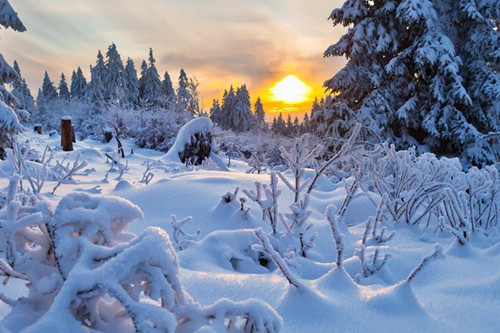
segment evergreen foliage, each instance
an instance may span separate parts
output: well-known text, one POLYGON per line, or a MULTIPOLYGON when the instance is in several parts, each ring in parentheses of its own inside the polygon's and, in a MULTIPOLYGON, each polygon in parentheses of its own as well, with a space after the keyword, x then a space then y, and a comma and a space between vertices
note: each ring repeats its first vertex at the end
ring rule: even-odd
POLYGON ((105 76, 100 78, 104 85, 104 90, 103 95, 106 100, 115 100, 120 97, 124 89, 124 77, 123 79, 124 66, 120 56, 114 43, 112 43, 108 48, 106 55, 106 63, 105 61, 106 72, 105 76))
POLYGON ((187 110, 191 96, 189 92, 189 81, 185 72, 184 69, 181 69, 180 74, 178 81, 177 96, 177 105, 180 110, 187 110))
POLYGON ((68 101, 70 100, 70 92, 68 88, 67 82, 66 81, 65 76, 62 72, 58 88, 59 92, 59 97, 61 100, 68 101))
POLYGON ((162 90, 160 78, 157 70, 155 64, 156 61, 153 55, 152 49, 150 47, 149 56, 149 66, 146 71, 145 75, 144 86, 143 99, 149 104, 147 105, 155 106, 159 104, 159 99, 161 95, 162 90))
MULTIPOLYGON (((17 69, 12 68, 5 60, 0 53, 0 159, 4 159, 4 148, 11 147, 12 143, 11 141, 12 137, 22 129, 16 114, 9 106, 14 106, 16 103, 16 97, 11 93, 7 91, 3 85, 6 83, 13 83, 20 80, 20 73, 19 68, 16 63, 17 69)), ((26 29, 9 3, 8 0, 2 0, 0 3, 0 25, 6 28, 11 28, 16 31, 21 32, 25 31, 26 29)))
POLYGON ((363 124, 365 140, 374 141, 388 141, 404 148, 417 145, 441 155, 460 156, 465 165, 496 162, 500 129, 500 75, 498 71, 500 65, 498 24, 500 17, 499 5, 497 0, 429 1, 404 0, 374 1, 347 0, 342 7, 334 10, 330 16, 333 24, 349 27, 348 32, 326 50, 325 56, 345 56, 348 60, 346 66, 324 84, 335 96, 321 111, 323 119, 328 122, 322 133, 340 135, 358 121, 363 124), (336 119, 335 130, 331 126, 336 119))
POLYGON ((265 112, 263 106, 261 102, 260 97, 258 97, 256 103, 255 101, 254 110, 255 118, 257 126, 261 128, 265 128, 266 127, 265 120, 265 112))
POLYGON ((57 91, 48 74, 46 70, 45 72, 41 90, 37 97, 37 104, 41 107, 46 104, 58 98, 58 94, 57 91))
POLYGON ((171 101, 175 101, 176 97, 175 91, 170 77, 168 73, 168 71, 165 71, 163 80, 161 83, 161 91, 162 97, 164 100, 164 104, 169 102, 171 101))
POLYGON ((133 60, 130 58, 128 58, 123 74, 123 78, 125 102, 131 105, 135 105, 138 104, 140 91, 139 90, 139 82, 137 78, 137 72, 133 60))
POLYGON ((19 76, 20 79, 13 82, 12 85, 12 89, 11 93, 17 100, 16 108, 27 111, 32 114, 35 111, 34 100, 30 90, 24 78, 22 78, 20 69, 18 64, 15 60, 13 68, 19 76))
POLYGON ((72 77, 71 79, 70 94, 72 99, 81 100, 83 100, 85 96, 87 81, 83 74, 83 73, 80 67, 78 67, 77 72, 73 71, 72 77))

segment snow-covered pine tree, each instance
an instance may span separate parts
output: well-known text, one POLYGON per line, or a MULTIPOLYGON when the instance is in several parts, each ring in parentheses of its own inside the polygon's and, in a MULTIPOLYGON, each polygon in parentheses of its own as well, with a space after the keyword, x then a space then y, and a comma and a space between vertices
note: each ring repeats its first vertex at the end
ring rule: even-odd
POLYGON ((230 117, 232 110, 235 106, 236 102, 236 98, 234 89, 232 85, 231 86, 229 90, 230 91, 225 90, 222 100, 221 111, 221 116, 219 125, 224 129, 230 129, 231 127, 230 117))
MULTIPOLYGON (((10 106, 14 106, 15 100, 10 92, 5 89, 4 84, 12 83, 17 80, 19 80, 19 76, 15 70, 7 63, 0 53, 0 100, 4 101, 10 106)), ((23 24, 19 19, 16 12, 13 9, 7 0, 2 0, 0 3, 0 25, 6 28, 11 28, 16 31, 20 32, 27 31, 23 24)))
POLYGON ((211 120, 219 125, 220 125, 222 118, 222 111, 218 99, 213 99, 212 107, 210 109, 210 118, 211 120))
POLYGON ((34 103, 34 99, 26 82, 24 78, 22 78, 21 72, 17 61, 14 61, 14 65, 13 67, 19 76, 20 80, 15 80, 12 84, 12 88, 13 88, 11 92, 14 97, 16 97, 18 102, 15 107, 22 110, 28 111, 29 113, 33 113, 35 110, 34 103))
POLYGON ((253 114, 251 110, 250 97, 246 85, 243 85, 237 89, 235 96, 235 104, 233 109, 230 109, 229 120, 231 129, 236 132, 242 132, 247 131, 253 127, 254 123, 254 119, 253 114))
POLYGON ((285 132, 287 136, 293 136, 293 125, 292 121, 291 114, 288 114, 286 125, 286 130, 285 132))
POLYGON ((144 59, 141 64, 141 68, 139 82, 139 96, 140 100, 144 101, 144 97, 145 85, 147 74, 147 70, 148 68, 147 63, 144 59))
POLYGON ((124 86, 124 97, 126 101, 129 105, 135 106, 138 104, 139 96, 139 82, 137 78, 137 72, 133 60, 130 58, 128 58, 123 74, 124 86))
POLYGON ((65 77, 64 73, 62 73, 58 88, 59 92, 59 97, 61 100, 68 101, 70 100, 70 93, 65 77))
POLYGON ((271 130, 276 134, 281 135, 285 135, 286 128, 286 124, 284 120, 283 119, 281 111, 277 119, 276 117, 273 118, 273 122, 271 126, 271 130))
POLYGON ((263 106, 261 102, 260 97, 258 97, 257 100, 254 105, 254 113, 256 121, 257 126, 262 129, 263 129, 266 127, 265 118, 265 112, 263 106))
POLYGON ((188 90, 189 94, 189 99, 188 103, 187 110, 190 114, 192 116, 200 115, 199 98, 198 88, 199 84, 198 80, 194 77, 190 77, 192 78, 189 78, 188 90))
POLYGON ((144 93, 143 97, 149 105, 158 105, 161 94, 161 83, 159 75, 157 70, 155 66, 156 61, 154 57, 152 48, 150 48, 149 55, 149 66, 146 73, 144 84, 144 93))
POLYGON ((180 74, 178 81, 177 96, 177 105, 178 109, 182 111, 186 111, 188 109, 189 101, 191 97, 190 93, 189 92, 189 81, 185 72, 184 69, 181 69, 180 74))
POLYGON ((105 86, 106 78, 106 68, 102 54, 100 50, 98 51, 97 60, 95 66, 90 67, 91 76, 91 80, 87 86, 87 90, 86 94, 88 101, 97 106, 102 106, 104 103, 105 86))
MULTIPOLYGON (((345 56, 348 60, 346 66, 324 84, 336 96, 321 112, 326 122, 345 117, 337 126, 352 128, 354 123, 360 121, 363 125, 365 139, 373 141, 390 141, 404 148, 414 144, 425 145, 433 152, 443 155, 461 156, 465 165, 490 163, 495 161, 493 142, 498 142, 500 127, 500 79, 498 71, 500 60, 498 53, 500 38, 496 25, 500 17, 500 6, 497 0, 474 1, 470 0, 457 1, 401 0, 379 1, 347 0, 342 7, 334 10, 329 17, 335 25, 350 26, 346 34, 326 50, 325 56, 345 56)), ((325 126, 332 133, 341 133, 343 129, 335 129, 325 126)))
POLYGON ((41 90, 39 90, 39 93, 37 97, 37 104, 40 109, 42 109, 49 103, 53 101, 58 99, 58 94, 56 89, 47 72, 46 70, 45 72, 41 90))
POLYGON ((168 106, 171 102, 176 100, 176 96, 171 79, 168 73, 168 71, 165 71, 163 80, 161 83, 161 97, 163 102, 163 106, 168 106))
POLYGON ((83 100, 85 96, 86 92, 87 82, 80 67, 79 66, 75 74, 74 70, 73 72, 71 81, 70 92, 72 101, 73 100, 83 100))
POLYGON ((96 67, 90 66, 91 79, 90 80, 86 87, 86 91, 85 95, 88 102, 94 105, 95 107, 94 111, 101 112, 101 108, 103 105, 104 100, 103 97, 103 84, 101 80, 102 76, 100 72, 96 67))
POLYGON ((114 43, 112 43, 108 48, 106 55, 105 69, 106 67, 105 75, 101 79, 103 83, 103 89, 104 87, 103 96, 107 101, 111 100, 116 101, 117 98, 121 96, 124 89, 124 80, 123 78, 124 66, 120 56, 114 43))
MULTIPOLYGON (((0 53, 0 159, 4 159, 4 148, 11 147, 11 138, 22 129, 16 114, 5 102, 11 105, 14 104, 15 98, 5 89, 4 84, 13 82, 19 80, 19 76, 15 69, 8 65, 0 53)), ((2 0, 0 3, 0 25, 6 28, 11 28, 16 31, 21 32, 25 31, 26 29, 9 3, 8 0, 2 0)))
POLYGON ((303 118, 302 125, 302 133, 309 133, 311 131, 310 126, 310 119, 308 113, 305 113, 303 118))

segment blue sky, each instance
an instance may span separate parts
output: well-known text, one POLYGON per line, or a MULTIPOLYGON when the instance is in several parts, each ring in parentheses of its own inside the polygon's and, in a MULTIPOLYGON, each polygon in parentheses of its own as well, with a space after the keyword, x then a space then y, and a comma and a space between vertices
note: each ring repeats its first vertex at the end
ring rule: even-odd
POLYGON ((104 53, 111 42, 115 43, 124 61, 130 56, 139 68, 141 60, 147 58, 149 47, 153 48, 159 72, 168 71, 173 80, 177 79, 180 68, 184 68, 189 75, 194 75, 200 82, 200 90, 206 105, 232 83, 247 83, 253 99, 266 93, 273 84, 289 74, 294 74, 319 90, 322 82, 331 77, 343 64, 344 59, 322 59, 323 51, 341 36, 342 29, 333 27, 327 18, 332 9, 341 5, 343 1, 333 0, 166 0, 52 0, 48 1, 30 0, 9 0, 28 30, 22 34, 4 29, 0 30, 0 51, 9 62, 17 61, 34 95, 41 83, 44 71, 48 71, 52 81, 58 81, 62 71, 69 78, 73 70, 80 66, 88 76, 88 66, 94 63, 99 49, 104 53))

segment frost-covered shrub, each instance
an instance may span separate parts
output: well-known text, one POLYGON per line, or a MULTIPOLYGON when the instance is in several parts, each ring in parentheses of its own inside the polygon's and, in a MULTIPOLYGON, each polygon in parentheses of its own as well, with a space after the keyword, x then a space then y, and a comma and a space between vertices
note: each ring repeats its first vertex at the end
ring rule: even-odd
POLYGON ((105 332, 193 332, 204 326, 212 327, 217 331, 231 330, 237 332, 279 332, 282 321, 277 312, 264 302, 250 299, 244 302, 235 302, 223 299, 209 306, 201 306, 192 299, 182 286, 179 275, 179 264, 176 252, 166 232, 158 228, 149 228, 137 237, 124 231, 131 222, 143 216, 139 208, 124 199, 75 193, 62 198, 53 215, 48 203, 19 190, 19 176, 14 174, 2 196, 6 201, 0 208, 0 232, 1 242, 0 275, 7 277, 5 284, 14 279, 25 281, 29 293, 15 300, 0 294, 0 299, 12 307, 12 311, 2 320, 2 325, 11 331, 40 332, 44 331, 61 332, 85 332, 90 329, 105 332))
POLYGON ((169 109, 142 110, 138 110, 134 113, 136 119, 133 124, 130 135, 134 137, 134 141, 138 147, 158 150, 166 153, 174 144, 176 136, 180 129, 189 119, 187 116, 186 112, 177 112, 174 107, 169 109), (137 118, 141 118, 139 124, 137 118))
POLYGON ((5 159, 5 153, 4 149, 12 146, 12 139, 14 135, 20 132, 23 128, 19 122, 18 118, 15 112, 2 101, 0 99, 0 160, 5 159))

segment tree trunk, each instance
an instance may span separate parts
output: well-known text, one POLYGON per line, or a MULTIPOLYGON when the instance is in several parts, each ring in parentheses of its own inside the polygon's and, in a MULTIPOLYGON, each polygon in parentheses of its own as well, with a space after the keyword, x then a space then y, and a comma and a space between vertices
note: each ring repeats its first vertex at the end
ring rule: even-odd
POLYGON ((42 125, 40 124, 35 124, 34 127, 34 132, 35 132, 41 135, 42 133, 42 125))
POLYGON ((71 117, 67 116, 65 116, 61 118, 61 144, 63 151, 72 151, 73 149, 73 133, 71 121, 71 117))

